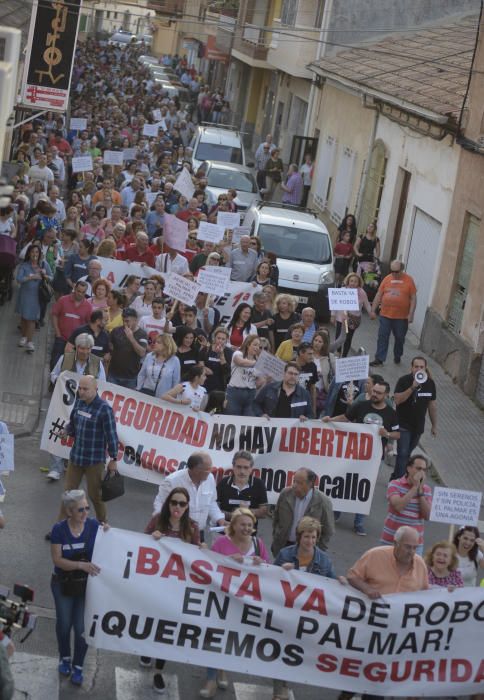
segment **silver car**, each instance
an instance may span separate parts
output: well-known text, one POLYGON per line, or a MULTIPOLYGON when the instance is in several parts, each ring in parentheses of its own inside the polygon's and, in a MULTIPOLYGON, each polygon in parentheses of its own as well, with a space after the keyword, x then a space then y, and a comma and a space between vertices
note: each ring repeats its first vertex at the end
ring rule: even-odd
POLYGON ((245 166, 216 161, 205 161, 200 168, 204 170, 208 183, 206 188, 210 205, 215 205, 220 194, 226 193, 228 189, 235 189, 237 192, 237 197, 235 201, 243 219, 246 211, 253 204, 261 199, 260 191, 257 185, 256 180, 251 169, 245 166))

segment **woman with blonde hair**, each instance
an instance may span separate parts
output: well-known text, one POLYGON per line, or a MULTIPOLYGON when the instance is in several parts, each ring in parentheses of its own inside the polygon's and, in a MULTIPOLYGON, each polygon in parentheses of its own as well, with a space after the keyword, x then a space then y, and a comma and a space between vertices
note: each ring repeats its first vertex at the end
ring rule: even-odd
POLYGON ((340 311, 332 312, 331 317, 331 323, 335 323, 335 334, 336 338, 340 338, 343 322, 347 321, 348 328, 342 351, 342 358, 347 357, 351 346, 353 336, 361 322, 363 306, 371 319, 376 318, 373 312, 366 293, 363 288, 363 282, 360 276, 353 272, 347 275, 343 282, 343 287, 357 290, 359 309, 358 311, 340 311))
POLYGON ((227 387, 227 403, 225 412, 227 415, 254 416, 254 400, 256 392, 260 379, 256 376, 255 367, 260 351, 260 340, 257 334, 250 334, 245 339, 239 349, 235 351, 232 357, 231 368, 231 377, 227 387))
MULTIPOLYGON (((225 530, 225 535, 220 536, 211 547, 211 551, 224 555, 240 563, 248 562, 256 566, 264 562, 269 563, 270 558, 264 543, 261 538, 254 535, 257 518, 249 508, 239 507, 232 512, 230 521, 225 530)), ((225 690, 228 686, 228 681, 224 671, 208 668, 206 685, 200 692, 200 697, 209 698, 214 696, 218 687, 225 690)))
POLYGON ((114 259, 116 258, 116 242, 111 238, 107 238, 100 242, 96 252, 97 257, 100 257, 114 259))
POLYGON ((436 543, 425 554, 424 559, 428 568, 428 572, 429 584, 431 588, 445 587, 452 591, 457 587, 464 587, 464 582, 459 568, 459 560, 457 554, 457 550, 454 544, 444 540, 436 543))
POLYGON ((163 334, 156 337, 153 346, 153 351, 147 354, 144 359, 137 380, 137 390, 145 394, 159 398, 179 384, 181 372, 179 359, 176 355, 177 347, 171 335, 163 334))
POLYGON ((320 329, 315 332, 311 343, 313 350, 313 360, 316 365, 318 376, 318 382, 316 385, 316 415, 321 415, 325 408, 326 401, 331 383, 335 375, 336 367, 336 358, 334 354, 330 352, 330 337, 328 329, 320 329))
POLYGON ((274 322, 272 329, 274 333, 275 347, 276 352, 280 344, 289 337, 289 328, 295 323, 300 322, 300 315, 296 312, 297 304, 297 300, 294 296, 283 293, 276 296, 274 304, 274 322))

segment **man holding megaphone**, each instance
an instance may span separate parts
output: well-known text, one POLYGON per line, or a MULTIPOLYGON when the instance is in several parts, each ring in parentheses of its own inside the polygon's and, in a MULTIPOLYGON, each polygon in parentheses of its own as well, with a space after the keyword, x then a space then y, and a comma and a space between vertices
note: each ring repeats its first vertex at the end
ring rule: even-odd
POLYGON ((391 476, 391 480, 398 479, 404 475, 409 456, 416 447, 425 428, 425 418, 428 411, 430 419, 432 436, 436 437, 437 429, 436 386, 430 375, 425 358, 418 356, 413 358, 411 365, 411 372, 399 378, 396 385, 394 396, 400 428, 400 437, 397 443, 397 457, 394 471, 391 476))

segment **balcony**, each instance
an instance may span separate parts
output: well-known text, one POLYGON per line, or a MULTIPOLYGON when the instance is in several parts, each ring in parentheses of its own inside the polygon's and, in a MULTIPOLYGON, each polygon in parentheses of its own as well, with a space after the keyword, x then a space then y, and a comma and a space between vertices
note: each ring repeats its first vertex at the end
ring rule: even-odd
POLYGON ((255 67, 268 68, 267 57, 268 53, 267 36, 266 32, 254 26, 247 25, 243 28, 237 27, 234 37, 234 41, 232 51, 235 57, 255 67))
POLYGON ((163 15, 173 17, 182 17, 184 13, 185 0, 148 0, 147 6, 150 10, 154 10, 157 15, 163 15))

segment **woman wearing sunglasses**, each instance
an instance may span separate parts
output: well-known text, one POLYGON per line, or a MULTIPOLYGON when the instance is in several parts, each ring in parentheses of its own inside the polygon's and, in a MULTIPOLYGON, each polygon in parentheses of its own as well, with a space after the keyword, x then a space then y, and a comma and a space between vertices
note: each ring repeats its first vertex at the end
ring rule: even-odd
MULTIPOLYGON (((200 533, 197 523, 189 517, 189 493, 184 487, 176 487, 170 492, 163 505, 160 512, 152 517, 145 529, 145 533, 151 534, 155 541, 165 537, 175 537, 189 544, 200 545, 200 533)), ((155 671, 153 682, 154 691, 162 694, 165 690, 165 683, 161 672, 165 664, 165 660, 155 659, 155 671)), ((152 661, 151 657, 140 657, 140 665, 149 667, 152 661)))
POLYGON ((55 524, 51 533, 51 554, 54 565, 54 573, 50 582, 56 609, 56 633, 60 659, 58 670, 60 675, 69 677, 72 684, 79 686, 83 683, 83 664, 87 649, 87 645, 84 636, 84 615, 85 593, 88 575, 94 576, 100 573, 100 568, 91 562, 96 537, 100 524, 96 519, 88 517, 90 508, 83 490, 73 490, 63 493, 62 502, 67 514, 67 518, 55 524), (74 653, 71 657, 71 629, 74 633, 74 653))

